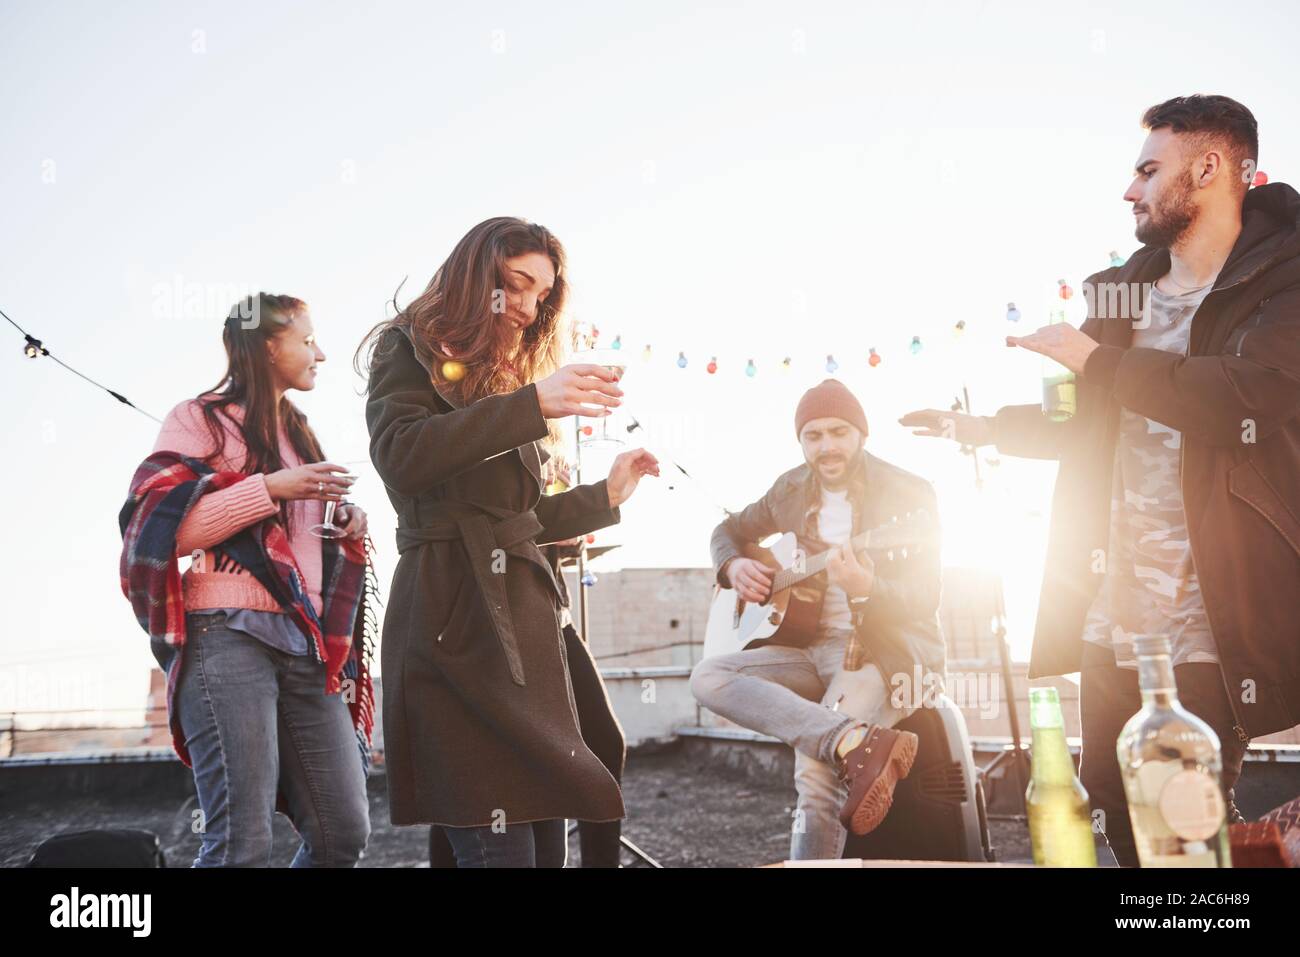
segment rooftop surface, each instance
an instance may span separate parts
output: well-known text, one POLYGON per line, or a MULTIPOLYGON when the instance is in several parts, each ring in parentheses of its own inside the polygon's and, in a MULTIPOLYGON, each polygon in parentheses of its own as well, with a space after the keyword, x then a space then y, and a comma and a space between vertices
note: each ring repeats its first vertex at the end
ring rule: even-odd
MULTIPOLYGON (((630 753, 623 783, 626 808, 623 834, 665 867, 747 867, 782 861, 788 854, 790 820, 796 797, 792 784, 773 775, 762 776, 700 762, 680 747, 672 745, 630 753)), ((198 807, 177 766, 164 771, 168 783, 159 784, 156 771, 139 777, 139 786, 100 788, 97 793, 77 793, 85 788, 42 788, 34 794, 28 789, 0 788, 0 866, 22 866, 39 842, 59 832, 92 828, 141 828, 158 834, 170 866, 188 866, 198 850, 198 837, 190 832, 191 813, 198 807)), ((389 822, 386 776, 372 773, 369 783, 372 834, 361 867, 428 867, 428 833, 426 827, 395 827, 389 822)), ((1003 861, 1030 861, 1028 834, 1022 822, 992 820, 992 839, 1003 861)), ((275 816, 273 866, 287 866, 297 848, 297 838, 286 817, 275 816)), ((569 866, 581 864, 576 833, 570 841, 569 866)), ((625 851, 625 866, 636 860, 625 851)))

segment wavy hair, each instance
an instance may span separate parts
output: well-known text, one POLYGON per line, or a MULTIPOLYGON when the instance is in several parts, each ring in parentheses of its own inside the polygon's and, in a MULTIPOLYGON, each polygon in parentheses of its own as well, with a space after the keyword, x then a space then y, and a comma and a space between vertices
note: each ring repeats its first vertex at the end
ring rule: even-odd
POLYGON ((455 383, 440 379, 438 384, 453 389, 466 404, 487 395, 514 391, 558 369, 565 345, 558 331, 567 295, 566 255, 560 242, 546 227, 513 217, 496 217, 477 224, 462 238, 434 274, 424 291, 393 317, 376 324, 363 339, 354 358, 354 369, 365 378, 375 362, 384 357, 378 344, 385 331, 394 326, 405 326, 421 359, 438 375, 444 363, 453 358, 465 367, 464 377, 455 383), (538 302, 536 319, 519 335, 500 317, 504 309, 504 291, 513 284, 504 261, 528 253, 540 253, 550 258, 556 276, 547 300, 538 302))
MULTIPOLYGON (((231 309, 223 325, 222 340, 227 356, 227 369, 216 386, 197 395, 215 450, 209 458, 213 463, 223 456, 227 434, 219 413, 239 430, 248 451, 241 470, 249 474, 269 474, 285 467, 280 455, 279 430, 282 426, 294 450, 305 464, 325 460, 319 442, 303 413, 284 395, 277 400, 267 342, 285 333, 307 308, 302 299, 260 292, 240 300, 231 309), (233 405, 241 408, 242 421, 226 411, 233 405)), ((280 502, 280 522, 290 534, 290 501, 280 502)))

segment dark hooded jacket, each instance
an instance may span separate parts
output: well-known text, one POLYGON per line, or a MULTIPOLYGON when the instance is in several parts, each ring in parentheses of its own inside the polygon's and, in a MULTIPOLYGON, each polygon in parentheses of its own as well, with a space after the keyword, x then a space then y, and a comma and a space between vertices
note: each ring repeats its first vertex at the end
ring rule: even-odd
POLYGON ((1187 355, 1129 345, 1151 284, 1170 269, 1169 251, 1149 246, 1139 249, 1125 264, 1090 275, 1084 287, 1090 313, 1081 330, 1099 342, 1078 380, 1078 414, 1062 424, 1045 420, 1038 405, 1005 407, 993 419, 996 445, 1004 454, 1059 459, 1045 572, 1029 671, 1031 679, 1080 670, 1085 617, 1102 580, 1109 532, 1112 474, 1121 406, 1182 432, 1181 481, 1191 552, 1241 740, 1300 725, 1300 194, 1284 183, 1250 189, 1243 203, 1243 228, 1212 289, 1194 315, 1187 355))

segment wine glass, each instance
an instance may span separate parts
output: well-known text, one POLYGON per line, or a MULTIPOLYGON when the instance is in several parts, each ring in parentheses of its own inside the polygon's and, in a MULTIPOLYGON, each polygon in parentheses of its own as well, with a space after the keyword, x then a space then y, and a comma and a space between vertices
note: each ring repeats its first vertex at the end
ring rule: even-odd
MULTIPOLYGON (((334 523, 334 518, 339 502, 331 500, 325 502, 324 522, 313 526, 308 530, 315 536, 328 539, 344 538, 348 534, 344 528, 334 523)), ((349 467, 347 471, 336 471, 331 474, 342 476, 354 483, 360 476, 350 469, 353 466, 370 464, 368 459, 361 460, 348 460, 338 464, 349 467)))
MULTIPOLYGON (((627 367, 627 357, 621 349, 593 348, 574 352, 573 362, 603 366, 616 374, 621 382, 627 367)), ((614 447, 624 445, 625 441, 609 433, 609 419, 616 413, 613 408, 609 408, 609 415, 602 416, 599 433, 583 439, 580 432, 579 440, 585 445, 595 447, 614 447)))

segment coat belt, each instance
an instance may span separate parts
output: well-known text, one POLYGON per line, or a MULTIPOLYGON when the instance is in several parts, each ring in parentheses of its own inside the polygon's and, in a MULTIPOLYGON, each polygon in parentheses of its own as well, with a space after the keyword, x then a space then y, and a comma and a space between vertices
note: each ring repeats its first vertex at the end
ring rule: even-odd
MULTIPOLYGON (((397 527, 397 543, 399 554, 431 542, 459 540, 464 544, 475 579, 485 600, 514 682, 521 686, 525 685, 523 666, 507 593, 504 566, 498 572, 493 569, 506 554, 530 561, 543 569, 557 596, 561 594, 553 570, 534 541, 544 527, 533 510, 517 511, 499 507, 467 503, 441 503, 433 507, 432 521, 426 525, 397 527)), ((422 506, 421 513, 429 511, 422 506)))

